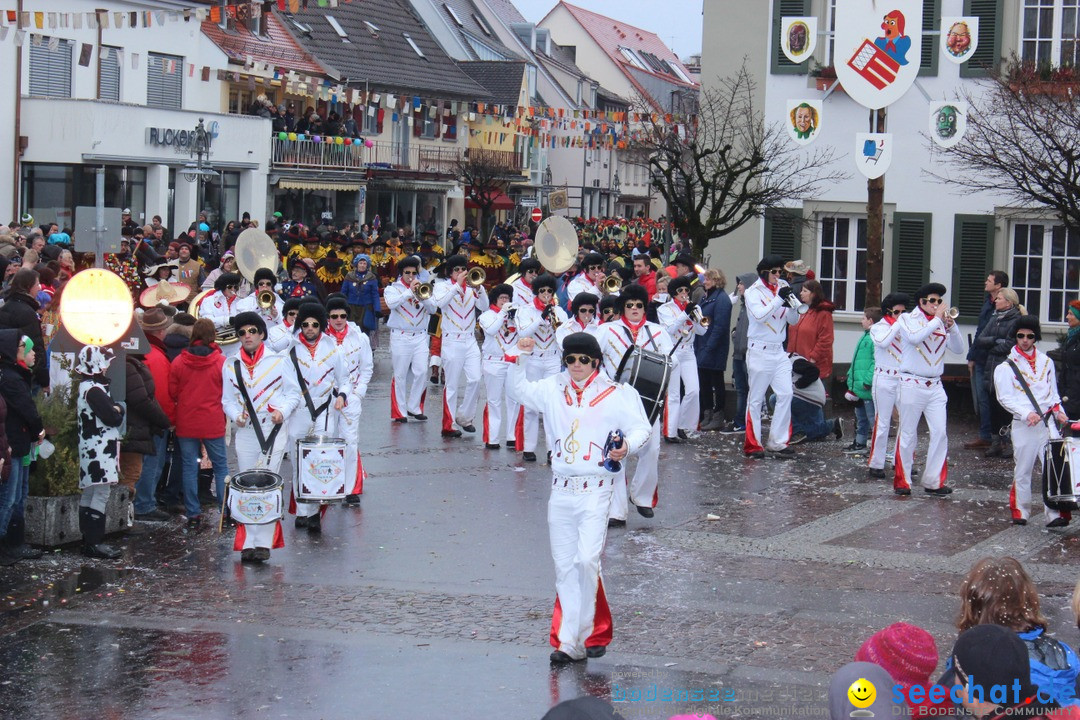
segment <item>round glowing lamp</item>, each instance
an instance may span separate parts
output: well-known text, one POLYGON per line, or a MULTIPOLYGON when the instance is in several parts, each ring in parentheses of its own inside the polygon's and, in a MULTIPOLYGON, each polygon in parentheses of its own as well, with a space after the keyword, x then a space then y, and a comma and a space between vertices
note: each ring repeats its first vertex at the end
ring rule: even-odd
POLYGON ((133 300, 126 283, 116 274, 105 269, 95 268, 81 271, 72 277, 65 286, 60 305, 60 314, 63 325, 74 339, 86 345, 109 345, 122 338, 130 325, 133 314, 133 300))

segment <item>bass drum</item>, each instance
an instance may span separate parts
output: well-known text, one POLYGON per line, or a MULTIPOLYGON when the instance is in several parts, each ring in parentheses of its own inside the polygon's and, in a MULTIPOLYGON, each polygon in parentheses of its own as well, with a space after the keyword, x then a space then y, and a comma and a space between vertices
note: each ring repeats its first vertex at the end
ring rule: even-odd
POLYGON ((665 354, 654 352, 635 345, 628 348, 621 360, 616 373, 616 381, 628 384, 636 390, 641 398, 650 425, 654 423, 663 410, 673 365, 672 359, 665 354))
POLYGON ((1053 438, 1048 441, 1043 467, 1042 490, 1044 503, 1050 508, 1060 511, 1074 511, 1080 509, 1080 477, 1080 438, 1053 438))
POLYGON ((229 479, 228 506, 233 519, 242 524, 267 524, 282 518, 282 497, 283 479, 278 474, 263 470, 251 470, 238 473, 229 479))

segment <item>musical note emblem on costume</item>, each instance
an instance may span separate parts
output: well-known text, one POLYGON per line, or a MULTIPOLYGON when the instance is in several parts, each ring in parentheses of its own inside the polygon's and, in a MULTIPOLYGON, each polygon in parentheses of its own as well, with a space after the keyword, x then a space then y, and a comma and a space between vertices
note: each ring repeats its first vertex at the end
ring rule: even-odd
POLYGON ((591 459, 593 450, 594 448, 601 451, 603 454, 603 448, 590 440, 588 451, 583 457, 583 461, 588 461, 591 459))
POLYGON ((580 444, 575 437, 576 432, 579 426, 579 420, 575 419, 572 424, 568 435, 563 443, 563 447, 567 454, 566 463, 572 465, 580 448, 580 444))

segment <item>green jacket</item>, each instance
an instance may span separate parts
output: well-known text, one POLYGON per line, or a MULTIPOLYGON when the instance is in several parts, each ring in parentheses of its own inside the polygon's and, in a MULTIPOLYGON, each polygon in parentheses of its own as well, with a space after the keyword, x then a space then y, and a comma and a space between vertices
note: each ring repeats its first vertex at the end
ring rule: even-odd
POLYGON ((849 390, 861 399, 866 400, 872 398, 871 389, 875 370, 874 351, 874 344, 867 330, 858 342, 851 364, 847 374, 847 383, 849 390))

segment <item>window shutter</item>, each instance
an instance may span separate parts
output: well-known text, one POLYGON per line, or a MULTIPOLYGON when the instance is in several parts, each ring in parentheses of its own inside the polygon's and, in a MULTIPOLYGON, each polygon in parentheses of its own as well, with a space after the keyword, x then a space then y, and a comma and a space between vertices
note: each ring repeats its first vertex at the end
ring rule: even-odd
POLYGON ((452 114, 444 118, 445 125, 443 135, 444 140, 452 141, 456 141, 457 137, 457 115, 452 114))
POLYGON ((147 106, 171 109, 182 109, 182 100, 184 61, 183 57, 156 53, 149 53, 147 72, 147 106), (170 60, 175 64, 170 68, 170 60))
POLYGON ((434 138, 438 139, 441 135, 443 106, 442 101, 436 103, 436 112, 434 120, 434 138))
POLYGON ((72 83, 73 43, 67 40, 61 39, 55 51, 48 48, 50 37, 43 37, 40 45, 30 44, 30 64, 29 93, 33 96, 62 97, 70 98, 72 94, 72 83))
POLYGON ((984 281, 992 268, 995 230, 995 218, 991 215, 955 215, 954 227, 953 284, 951 290, 951 304, 959 308, 961 322, 977 322, 985 298, 984 281))
POLYGON ((765 212, 764 241, 764 256, 777 255, 791 261, 801 256, 801 245, 802 211, 797 209, 772 209, 765 212))
POLYGON ((807 74, 810 60, 799 63, 792 63, 784 53, 781 44, 782 18, 794 16, 810 16, 810 0, 773 0, 771 73, 776 74, 807 74))
MULTIPOLYGON (((936 76, 938 72, 938 64, 941 51, 940 47, 942 40, 941 36, 924 34, 922 39, 921 62, 919 76, 936 76)), ((922 28, 924 32, 939 31, 941 22, 941 0, 923 0, 923 19, 922 28)))
POLYGON ((421 137, 423 133, 424 123, 424 119, 420 110, 414 110, 412 114, 413 120, 413 137, 421 137))
POLYGON ((100 82, 99 99, 103 100, 120 101, 120 66, 116 48, 110 48, 109 58, 100 60, 100 82))
POLYGON ((931 229, 931 213, 903 213, 897 212, 893 218, 893 271, 891 291, 913 293, 929 281, 929 268, 931 229))
POLYGON ((960 66, 960 76, 966 78, 987 77, 997 68, 1001 49, 1001 35, 1000 28, 1003 15, 1003 0, 964 0, 964 16, 979 16, 978 47, 969 59, 960 66))
POLYGON ((382 108, 378 108, 376 115, 377 119, 376 128, 377 133, 380 134, 383 132, 384 126, 384 122, 385 110, 382 108))

